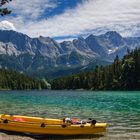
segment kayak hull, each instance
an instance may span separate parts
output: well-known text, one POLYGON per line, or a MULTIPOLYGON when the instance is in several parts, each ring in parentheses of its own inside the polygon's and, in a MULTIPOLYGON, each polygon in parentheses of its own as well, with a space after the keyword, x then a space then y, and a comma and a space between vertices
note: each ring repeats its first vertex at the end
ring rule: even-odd
POLYGON ((26 133, 39 134, 59 135, 73 135, 94 134, 101 133, 106 131, 107 124, 105 123, 97 123, 94 125, 89 124, 91 123, 81 124, 66 124, 60 119, 46 119, 35 117, 18 116, 14 116, 10 117, 10 115, 5 115, 5 117, 1 117, 0 124, 0 129, 2 130, 18 132, 26 133), (26 119, 26 122, 22 121, 16 121, 12 118, 24 118, 26 119), (31 121, 27 121, 28 119, 31 121))

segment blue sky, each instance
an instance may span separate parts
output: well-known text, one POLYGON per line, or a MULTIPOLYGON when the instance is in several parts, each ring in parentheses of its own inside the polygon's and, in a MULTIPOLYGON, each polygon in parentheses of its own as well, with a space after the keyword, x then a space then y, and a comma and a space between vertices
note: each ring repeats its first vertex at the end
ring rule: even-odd
POLYGON ((49 36, 59 41, 64 40, 69 40, 75 38, 79 36, 85 36, 90 34, 94 34, 96 35, 104 33, 111 30, 115 30, 124 36, 140 36, 140 0, 32 0, 34 1, 28 0, 14 0, 7 5, 12 11, 12 14, 8 16, 2 17, 0 20, 0 26, 8 26, 8 27, 12 26, 12 29, 16 29, 16 31, 24 33, 32 37, 45 36, 49 36))
POLYGON ((83 2, 81 1, 83 0, 50 0, 53 2, 54 1, 57 5, 57 6, 51 9, 51 7, 49 11, 49 9, 44 10, 47 12, 44 12, 42 18, 46 17, 47 18, 52 17, 56 15, 62 14, 66 11, 64 10, 76 8, 77 5, 83 2))

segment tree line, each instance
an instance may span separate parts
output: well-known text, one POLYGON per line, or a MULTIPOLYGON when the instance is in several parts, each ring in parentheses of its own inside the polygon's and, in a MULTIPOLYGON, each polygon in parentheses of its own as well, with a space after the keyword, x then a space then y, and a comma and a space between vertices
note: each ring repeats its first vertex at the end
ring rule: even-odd
POLYGON ((46 83, 40 80, 35 79, 20 73, 10 70, 0 69, 0 90, 20 90, 35 89, 46 89, 47 87, 46 83))
POLYGON ((117 56, 112 64, 104 67, 103 66, 99 66, 97 65, 94 71, 89 72, 85 72, 68 76, 56 79, 52 81, 52 89, 83 89, 102 90, 139 90, 140 88, 140 49, 136 49, 134 50, 128 53, 128 54, 124 56, 122 60, 120 60, 118 56, 117 56))

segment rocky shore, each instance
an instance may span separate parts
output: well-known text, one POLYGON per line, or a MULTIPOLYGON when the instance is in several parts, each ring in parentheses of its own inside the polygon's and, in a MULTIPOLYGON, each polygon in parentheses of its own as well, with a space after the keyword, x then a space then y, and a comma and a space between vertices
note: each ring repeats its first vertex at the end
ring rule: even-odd
POLYGON ((21 134, 8 132, 0 132, 0 140, 35 140, 35 139, 29 136, 21 134))
POLYGON ((43 136, 36 135, 24 134, 20 133, 8 132, 3 131, 1 132, 0 133, 0 140, 97 140, 97 139, 101 140, 105 140, 103 135, 96 135, 92 136, 94 135, 90 136, 92 135, 88 136, 51 136, 43 135, 45 136, 41 135, 43 136))

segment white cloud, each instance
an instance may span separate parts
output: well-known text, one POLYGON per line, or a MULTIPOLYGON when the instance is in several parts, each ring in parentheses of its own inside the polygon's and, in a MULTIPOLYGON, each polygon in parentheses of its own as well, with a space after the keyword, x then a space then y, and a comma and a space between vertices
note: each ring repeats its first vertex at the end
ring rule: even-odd
POLYGON ((3 30, 16 30, 16 29, 12 23, 5 20, 1 22, 0 23, 0 29, 3 30))
POLYGON ((49 1, 51 0, 32 0, 34 1, 28 0, 14 0, 7 5, 12 9, 12 13, 16 14, 19 18, 21 16, 23 19, 28 20, 26 19, 30 20, 34 20, 36 19, 43 14, 46 9, 48 9, 48 10, 56 7, 58 5, 54 2, 49 1))
POLYGON ((35 19, 43 13, 45 8, 48 6, 52 6, 52 8, 55 4, 54 3, 50 3, 49 0, 34 0, 35 4, 33 7, 32 3, 34 2, 29 2, 29 3, 25 0, 21 2, 21 0, 15 0, 15 7, 14 12, 18 12, 18 11, 21 7, 21 10, 18 17, 9 19, 9 20, 13 22, 18 29, 20 31, 29 35, 33 37, 41 35, 53 37, 60 36, 78 35, 92 33, 101 33, 108 30, 115 30, 119 32, 123 35, 126 36, 135 35, 139 29, 140 19, 140 0, 86 0, 81 4, 80 4, 74 9, 70 9, 66 10, 63 14, 57 15, 53 17, 48 18, 47 20, 45 19, 38 21, 34 21, 34 18, 35 19), (31 15, 31 19, 25 16, 29 16, 30 13, 31 15), (16 6, 18 5, 22 5, 20 7, 16 6), (38 4, 39 6, 41 8, 38 8, 38 4), (32 11, 34 11, 33 15, 32 11))

